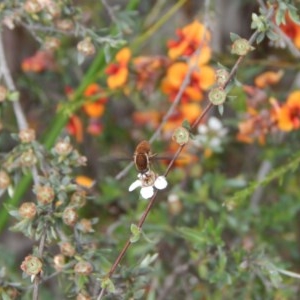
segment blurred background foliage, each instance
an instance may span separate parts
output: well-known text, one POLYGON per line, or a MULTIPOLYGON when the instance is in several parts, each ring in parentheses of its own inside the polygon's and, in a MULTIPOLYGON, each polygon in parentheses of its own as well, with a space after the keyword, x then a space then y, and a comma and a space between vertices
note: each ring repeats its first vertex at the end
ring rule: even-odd
MULTIPOLYGON (((62 1, 48 1, 60 10, 56 16, 54 10, 32 12, 25 6, 29 1, 1 1, 0 8, 2 39, 8 65, 19 94, 19 99, 30 127, 36 131, 37 139, 49 149, 47 160, 52 155, 52 166, 59 168, 53 148, 57 141, 68 136, 73 147, 87 158, 87 166, 76 168, 69 179, 76 181, 87 189, 87 203, 78 211, 79 219, 92 220, 93 230, 86 232, 78 227, 64 228, 60 219, 52 227, 74 242, 77 254, 68 260, 65 268, 58 270, 54 258, 61 253, 61 237, 52 237, 43 256, 45 282, 41 282, 40 299, 96 299, 101 286, 114 261, 131 234, 130 225, 138 221, 147 206, 147 201, 138 196, 138 192, 129 193, 128 188, 138 175, 134 167, 124 177, 118 176, 132 158, 135 147, 141 140, 149 140, 162 121, 171 104, 170 95, 163 90, 162 83, 172 62, 168 56, 168 41, 176 39, 177 30, 196 20, 207 25, 211 34, 210 47, 212 53, 208 65, 216 70, 221 65, 229 71, 238 58, 231 53, 231 31, 247 40, 252 32, 253 13, 260 15, 261 1, 192 1, 62 1), (136 76, 148 72, 147 64, 136 65, 130 60, 128 68, 129 74, 127 83, 117 88, 109 87, 107 68, 117 61, 116 53, 128 46, 132 57, 146 57, 157 66, 139 89, 136 76), (73 265, 82 259, 89 260, 94 266, 93 274, 74 274, 73 265), (53 36, 59 44, 50 47, 47 43, 53 36), (79 41, 87 41, 86 49, 78 49, 79 41), (98 102, 98 107, 87 108, 83 105, 98 102), (58 25, 64 19, 72 22, 58 25)), ((144 225, 140 239, 131 245, 111 279, 115 288, 109 287, 104 299, 298 299, 300 274, 299 171, 299 128, 287 131, 274 128, 274 122, 268 127, 256 125, 272 118, 270 99, 276 99, 274 106, 283 104, 292 92, 300 90, 299 59, 282 40, 263 39, 239 66, 222 114, 215 107, 209 112, 169 174, 167 189, 158 193, 157 200, 144 225), (261 86, 257 78, 268 70, 279 76, 273 83, 261 86), (251 119, 251 130, 244 132, 240 124, 251 119)), ((27 168, 13 177, 13 191, 1 191, 0 295, 5 299, 32 299, 32 285, 29 278, 22 276, 21 263, 29 253, 37 254, 38 238, 26 238, 27 225, 16 232, 9 230, 19 221, 7 215, 19 216, 17 210, 23 202, 36 200, 27 168)), ((171 141, 172 130, 193 113, 194 106, 185 113, 182 103, 181 119, 174 113, 160 135, 152 144, 153 152, 168 158, 153 163, 153 170, 162 175, 176 149, 171 141)), ((0 150, 2 164, 19 142, 10 135, 19 131, 13 107, 14 94, 10 89, 7 101, 1 102, 0 150)), ((269 1, 278 8, 292 9, 288 5, 299 8, 299 1, 269 1)), ((200 102, 193 102, 200 106, 207 102, 206 89, 200 102)), ((296 38, 289 37, 299 51, 296 38)), ((45 152, 36 146, 42 158, 45 152)), ((295 114, 300 118, 299 110, 295 114)))

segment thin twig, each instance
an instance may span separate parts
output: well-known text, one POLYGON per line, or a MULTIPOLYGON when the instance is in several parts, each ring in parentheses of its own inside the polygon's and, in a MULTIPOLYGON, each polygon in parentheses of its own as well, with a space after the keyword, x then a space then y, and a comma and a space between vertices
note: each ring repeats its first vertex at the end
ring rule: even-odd
POLYGON ((117 24, 118 24, 118 20, 114 12, 113 8, 110 7, 106 1, 107 0, 101 0, 101 1, 103 5, 107 11, 109 15, 109 16, 114 23, 117 24))
MULTIPOLYGON (((8 67, 6 59, 3 44, 3 34, 1 26, 0 28, 0 76, 3 76, 5 82, 10 92, 17 92, 16 86, 15 85, 10 71, 8 67)), ((19 130, 22 130, 28 128, 28 123, 27 121, 19 100, 17 100, 12 102, 13 109, 14 113, 18 126, 19 130)), ((39 183, 38 173, 36 167, 32 167, 32 174, 35 185, 39 183)))
MULTIPOLYGON (((17 91, 15 85, 8 67, 7 62, 5 56, 3 44, 3 33, 1 27, 0 30, 0 72, 2 76, 3 74, 4 80, 10 92, 15 92, 17 91)), ((26 119, 19 101, 13 101, 12 103, 14 112, 18 126, 19 130, 28 128, 27 120, 26 119)))
MULTIPOLYGON (((124 256, 127 250, 131 244, 130 237, 125 244, 111 268, 106 277, 107 278, 111 278, 117 267, 124 256)), ((154 194, 150 200, 148 205, 145 211, 139 221, 137 226, 141 230, 143 225, 155 202, 157 193, 157 189, 154 194)), ((225 89, 229 83, 235 75, 240 64, 244 60, 245 56, 240 56, 232 68, 228 78, 223 87, 225 89)), ((177 150, 167 168, 164 175, 167 176, 176 159, 180 154, 183 149, 184 149, 185 145, 181 145, 177 150)), ((210 102, 206 107, 201 114, 193 124, 191 129, 194 129, 197 125, 203 118, 204 116, 213 106, 210 102)), ((247 42, 252 45, 255 41, 260 31, 255 31, 247 42)), ((274 8, 272 6, 267 13, 266 18, 269 19, 273 16, 274 12, 274 8)), ((104 287, 99 294, 97 300, 101 300, 101 299, 105 291, 104 287)))

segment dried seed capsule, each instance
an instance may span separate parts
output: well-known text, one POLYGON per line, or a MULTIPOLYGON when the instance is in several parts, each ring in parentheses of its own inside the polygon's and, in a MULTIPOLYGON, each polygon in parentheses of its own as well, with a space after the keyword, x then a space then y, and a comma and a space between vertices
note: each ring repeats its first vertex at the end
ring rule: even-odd
POLYGON ((11 185, 11 181, 10 177, 6 171, 2 170, 0 170, 0 189, 4 190, 9 187, 10 183, 11 185))
POLYGON ((253 50, 254 48, 249 44, 248 40, 242 38, 238 38, 240 39, 237 39, 233 42, 231 52, 232 54, 236 54, 240 56, 243 56, 247 54, 248 52, 253 50))
POLYGON ((24 6, 23 7, 26 12, 31 14, 35 14, 41 11, 42 10, 42 6, 40 4, 37 0, 27 0, 24 4, 24 6))
POLYGON ((84 190, 80 190, 78 191, 77 191, 72 194, 70 204, 76 207, 80 207, 79 208, 83 207, 86 203, 86 192, 84 190))
POLYGON ((25 152, 22 153, 20 157, 20 163, 22 167, 31 167, 37 163, 37 159, 32 149, 30 149, 25 152))
POLYGON ((77 212, 74 208, 68 207, 64 210, 63 214, 62 219, 63 217, 63 221, 66 225, 73 226, 75 225, 78 219, 78 215, 77 212))
POLYGON ((218 69, 216 72, 216 78, 218 86, 219 86, 223 87, 225 83, 226 83, 229 77, 229 74, 227 70, 223 69, 218 69))
POLYGON ((33 219, 35 216, 37 212, 37 209, 35 203, 31 202, 24 202, 19 208, 19 213, 22 218, 33 219))
POLYGON ((54 200, 55 196, 55 193, 52 187, 48 186, 38 186, 36 189, 36 191, 37 201, 42 204, 46 205, 50 203, 54 200))
POLYGON ((73 149, 72 145, 67 141, 58 141, 60 142, 56 143, 55 148, 56 153, 62 156, 67 156, 73 149))
POLYGON ((31 255, 30 255, 26 257, 25 258, 21 265, 21 268, 26 274, 31 275, 35 275, 39 274, 42 270, 42 267, 43 265, 40 259, 35 256, 31 255))
POLYGON ((84 261, 80 261, 75 265, 74 269, 75 273, 79 274, 80 275, 88 275, 93 271, 93 267, 90 262, 84 261))
POLYGON ((172 139, 181 146, 187 144, 189 140, 189 133, 187 129, 181 126, 181 127, 176 128, 172 136, 172 139))
POLYGON ((211 103, 215 105, 220 105, 224 103, 226 99, 227 94, 226 93, 223 88, 218 87, 216 88, 211 89, 208 95, 208 97, 211 103))
POLYGON ((77 46, 77 50, 85 56, 90 56, 94 54, 95 54, 95 47, 91 40, 92 39, 88 37, 78 43, 77 46))
POLYGON ((19 132, 19 137, 21 142, 24 143, 29 143, 35 140, 36 136, 35 135, 35 131, 33 129, 27 128, 28 129, 24 129, 19 132))
POLYGON ((71 243, 68 242, 64 242, 60 244, 60 250, 62 254, 69 257, 73 257, 75 255, 76 251, 74 247, 71 243))
POLYGON ((53 259, 54 267, 57 271, 61 271, 65 265, 65 259, 64 255, 60 254, 56 255, 55 255, 53 259))

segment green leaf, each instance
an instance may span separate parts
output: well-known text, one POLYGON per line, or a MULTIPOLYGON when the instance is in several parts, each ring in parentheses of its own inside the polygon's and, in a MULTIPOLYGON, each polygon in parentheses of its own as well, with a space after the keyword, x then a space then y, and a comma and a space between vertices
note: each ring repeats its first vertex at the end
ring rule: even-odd
POLYGON ((101 287, 102 289, 106 289, 109 291, 107 292, 114 293, 115 291, 115 287, 111 279, 107 278, 103 278, 105 279, 102 279, 101 283, 101 287))
POLYGON ((206 238, 202 235, 201 236, 200 231, 199 229, 195 229, 186 227, 182 227, 178 229, 179 231, 183 236, 185 238, 191 242, 196 245, 204 244, 206 242, 206 238))
POLYGON ((297 9, 293 6, 289 4, 288 5, 288 11, 289 15, 293 22, 298 23, 296 24, 300 25, 300 17, 299 17, 297 9))
POLYGON ((191 127, 191 126, 188 120, 185 119, 182 123, 182 127, 183 127, 189 131, 190 131, 191 127))
POLYGON ((14 92, 9 93, 7 97, 8 100, 11 101, 17 101, 19 100, 20 94, 18 91, 14 91, 14 92))
POLYGON ((218 105, 217 108, 218 106, 218 111, 221 116, 223 115, 224 111, 224 105, 218 105))
POLYGON ((241 38, 238 34, 231 32, 230 33, 230 39, 233 43, 235 40, 241 39, 241 38))
POLYGON ((133 224, 131 224, 130 231, 131 229, 132 236, 130 238, 130 242, 133 243, 137 242, 140 238, 141 234, 141 230, 137 225, 133 224))

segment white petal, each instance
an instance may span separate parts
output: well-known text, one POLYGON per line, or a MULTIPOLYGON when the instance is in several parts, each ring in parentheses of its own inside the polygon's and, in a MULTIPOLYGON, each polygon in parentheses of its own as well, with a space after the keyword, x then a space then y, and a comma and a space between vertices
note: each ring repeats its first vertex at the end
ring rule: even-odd
POLYGON ((218 118, 214 117, 210 117, 208 121, 208 126, 211 130, 216 131, 221 130, 222 126, 222 124, 220 120, 218 118))
POLYGON ((154 193, 154 191, 153 186, 147 186, 149 187, 145 187, 141 188, 140 193, 141 195, 144 199, 148 199, 152 197, 154 193))
POLYGON ((166 178, 163 176, 159 176, 155 181, 154 185, 157 189, 161 190, 166 188, 168 184, 166 178))
POLYGON ((198 127, 198 132, 201 134, 207 134, 208 130, 207 126, 204 124, 200 124, 198 127))
POLYGON ((132 191, 138 187, 142 186, 142 184, 140 180, 136 180, 136 181, 132 183, 129 187, 129 191, 131 192, 132 191))
POLYGON ((221 143, 221 139, 217 137, 213 137, 210 141, 209 146, 210 144, 210 147, 214 149, 215 148, 216 148, 220 147, 221 143))

